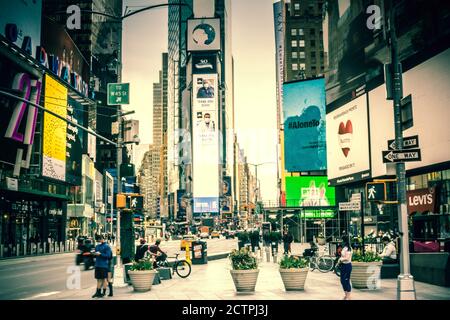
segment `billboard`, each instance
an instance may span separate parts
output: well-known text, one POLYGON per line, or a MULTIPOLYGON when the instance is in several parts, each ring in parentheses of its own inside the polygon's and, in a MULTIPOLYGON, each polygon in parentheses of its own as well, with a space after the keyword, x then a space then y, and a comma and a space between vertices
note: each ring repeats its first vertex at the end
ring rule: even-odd
POLYGON ((289 176, 285 178, 286 186, 286 207, 314 207, 335 206, 336 203, 335 198, 335 188, 328 186, 328 178, 325 176, 301 176, 289 177, 289 176))
POLYGON ((222 195, 225 196, 231 196, 232 192, 231 177, 229 176, 225 176, 223 177, 222 190, 222 195))
POLYGON ((218 99, 217 95, 218 83, 218 78, 217 74, 193 75, 192 112, 192 127, 193 161, 193 184, 194 212, 206 212, 203 210, 210 210, 210 212, 218 213, 219 183, 219 142, 218 119, 218 99))
POLYGON ((212 74, 217 73, 217 58, 216 54, 193 54, 192 57, 192 74, 212 74))
POLYGON ((362 180, 370 177, 369 145, 368 126, 367 99, 366 93, 353 100, 341 107, 327 114, 326 118, 327 128, 326 134, 327 140, 327 161, 328 175, 331 185, 335 185, 362 180))
POLYGON ((317 79, 287 83, 283 84, 283 112, 284 134, 284 147, 285 169, 289 172, 294 172, 323 170, 327 169, 326 153, 325 106, 325 81, 323 77, 317 79))
POLYGON ((220 19, 216 18, 210 18, 208 19, 192 19, 188 20, 187 27, 187 51, 216 51, 220 50, 221 46, 220 19))
POLYGON ((20 1, 0 1, 0 34, 7 38, 8 40, 24 50, 37 59, 36 52, 36 48, 40 46, 41 36, 41 24, 42 0, 22 0, 20 1))
MULTIPOLYGON (((450 97, 449 93, 450 75, 450 48, 421 64, 403 73, 403 97, 411 96, 412 101, 413 126, 403 131, 403 137, 419 135, 420 146, 422 161, 405 162, 406 170, 410 170, 450 161, 450 127, 447 122, 450 117, 450 97)), ((386 99, 386 88, 384 84, 369 92, 370 135, 371 155, 371 165, 372 177, 379 177, 389 174, 395 174, 394 166, 383 164, 382 151, 387 150, 387 141, 395 138, 393 102, 386 99)))
MULTIPOLYGON (((82 165, 82 154, 85 153, 86 132, 80 129, 76 126, 69 123, 67 125, 66 152, 66 182, 76 185, 81 185, 82 165)), ((85 114, 83 105, 82 105, 75 100, 69 97, 67 107, 67 119, 84 127, 85 121, 85 114)))
MULTIPOLYGON (((43 143, 42 175, 49 178, 66 181, 66 151, 67 123, 63 120, 58 118, 46 112, 44 115, 43 143)), ((45 84, 44 103, 45 109, 49 110, 64 118, 67 118, 67 109, 68 93, 67 88, 47 74, 45 76, 45 84)))

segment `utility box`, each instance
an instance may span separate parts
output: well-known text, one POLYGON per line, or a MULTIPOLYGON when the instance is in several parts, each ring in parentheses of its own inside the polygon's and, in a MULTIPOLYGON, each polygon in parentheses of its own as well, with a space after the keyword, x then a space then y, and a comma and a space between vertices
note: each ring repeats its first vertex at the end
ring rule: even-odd
POLYGON ((207 264, 207 245, 206 241, 193 241, 192 244, 192 264, 194 265, 203 264, 207 264))

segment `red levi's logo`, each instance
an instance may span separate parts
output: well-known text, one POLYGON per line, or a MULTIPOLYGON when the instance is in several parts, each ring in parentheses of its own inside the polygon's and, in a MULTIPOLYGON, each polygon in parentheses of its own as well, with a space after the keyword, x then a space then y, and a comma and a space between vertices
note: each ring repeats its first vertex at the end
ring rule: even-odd
POLYGON ((340 123, 338 133, 339 140, 339 144, 345 157, 347 157, 351 147, 353 135, 353 126, 351 120, 347 120, 345 127, 343 122, 340 123))

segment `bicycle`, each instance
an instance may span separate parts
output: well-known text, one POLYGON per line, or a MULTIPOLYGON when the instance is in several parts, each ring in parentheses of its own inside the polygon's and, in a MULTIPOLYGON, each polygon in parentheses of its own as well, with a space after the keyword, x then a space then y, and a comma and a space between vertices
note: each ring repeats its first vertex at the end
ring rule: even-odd
POLYGON ((308 262, 309 268, 313 271, 316 269, 323 273, 329 272, 329 271, 333 270, 334 264, 334 260, 332 257, 328 256, 319 256, 318 251, 316 250, 310 250, 310 254, 305 254, 304 252, 304 257, 306 258, 308 262))
MULTIPOLYGON (((187 261, 183 259, 181 260, 177 259, 180 254, 176 253, 175 256, 170 258, 175 258, 175 260, 172 265, 172 275, 176 273, 179 277, 183 278, 187 278, 191 273, 191 264, 187 261)), ((167 260, 168 256, 164 261, 157 261, 156 264, 157 267, 165 267, 170 268, 170 264, 167 260)))

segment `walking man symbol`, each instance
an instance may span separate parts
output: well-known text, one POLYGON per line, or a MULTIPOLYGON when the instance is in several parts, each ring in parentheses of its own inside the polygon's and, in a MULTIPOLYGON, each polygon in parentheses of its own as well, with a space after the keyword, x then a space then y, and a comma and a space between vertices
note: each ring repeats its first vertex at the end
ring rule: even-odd
POLYGON ((368 199, 375 199, 376 189, 375 191, 375 186, 371 186, 368 190, 368 199))
POLYGON ((138 207, 137 206, 137 199, 135 198, 133 198, 131 203, 131 207, 134 208, 138 207))

